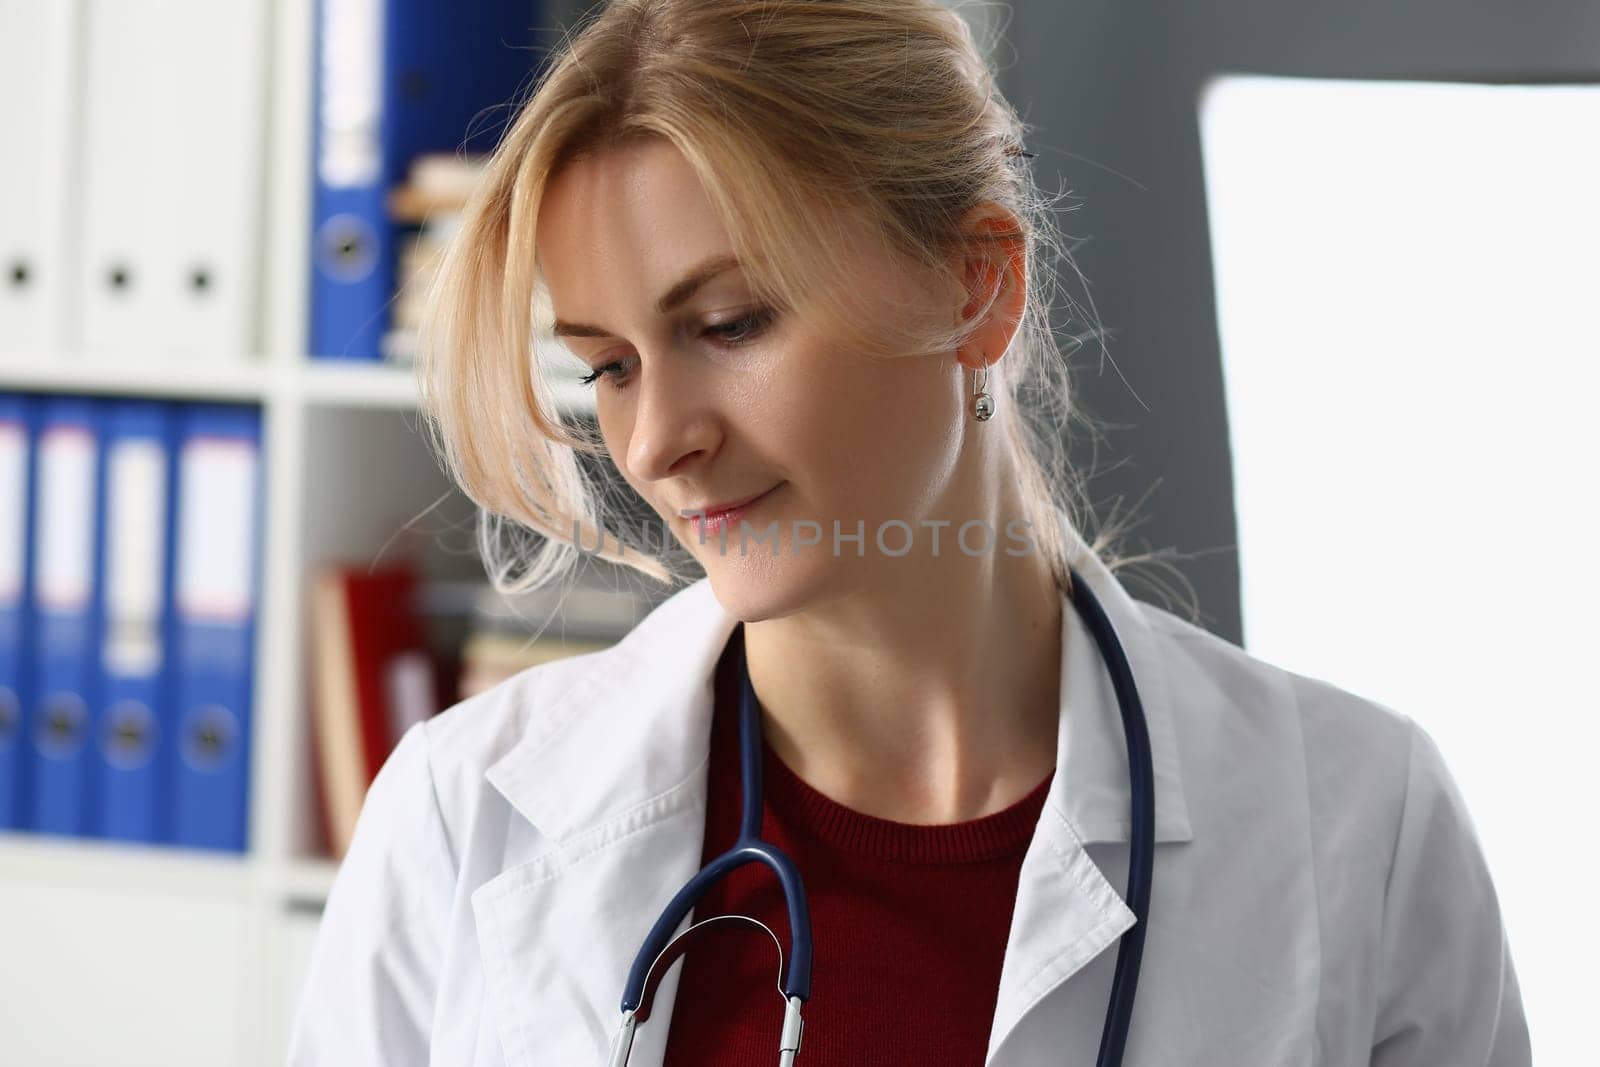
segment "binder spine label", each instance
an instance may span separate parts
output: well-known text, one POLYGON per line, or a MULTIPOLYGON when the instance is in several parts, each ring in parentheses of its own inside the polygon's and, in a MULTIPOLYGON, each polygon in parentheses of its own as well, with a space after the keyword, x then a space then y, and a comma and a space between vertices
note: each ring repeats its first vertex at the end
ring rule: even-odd
POLYGON ((84 521, 94 514, 96 445, 92 432, 74 425, 47 428, 39 439, 39 484, 36 535, 36 595, 40 608, 50 611, 77 612, 85 610, 92 594, 94 529, 92 521, 84 521))
POLYGON ((185 547, 177 565, 179 612, 193 622, 241 625, 249 621, 253 610, 252 594, 254 509, 257 498, 256 476, 257 454, 254 444, 224 437, 194 437, 181 454, 181 478, 186 496, 207 502, 207 509, 184 508, 180 518, 179 543, 185 547))
POLYGON ((106 672, 119 677, 145 677, 155 674, 161 665, 160 621, 163 577, 164 511, 167 496, 165 454, 161 442, 150 439, 131 439, 118 442, 108 458, 109 495, 107 521, 115 536, 109 539, 108 579, 106 591, 106 632, 103 650, 106 672))
POLYGON ((324 0, 323 23, 319 61, 322 90, 320 98, 320 150, 317 165, 321 181, 330 188, 366 187, 380 180, 382 163, 382 8, 380 0, 324 0))
POLYGON ((3 421, 0 425, 0 609, 19 607, 24 578, 23 563, 27 515, 26 486, 28 447, 26 430, 19 422, 3 421))

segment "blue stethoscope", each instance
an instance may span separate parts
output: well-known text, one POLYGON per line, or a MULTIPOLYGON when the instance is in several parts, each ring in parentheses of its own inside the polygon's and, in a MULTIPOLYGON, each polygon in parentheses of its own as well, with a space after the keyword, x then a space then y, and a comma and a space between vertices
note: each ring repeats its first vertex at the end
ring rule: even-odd
MULTIPOLYGON (((740 723, 743 804, 740 835, 734 845, 691 878, 671 900, 650 931, 632 964, 621 1004, 623 1023, 611 1049, 610 1067, 626 1067, 636 1027, 648 1017, 655 986, 686 949, 690 935, 711 923, 729 921, 752 923, 777 941, 769 927, 745 915, 720 915, 697 922, 669 944, 668 937, 714 883, 734 869, 754 861, 767 865, 779 879, 786 900, 792 943, 786 972, 783 968, 780 943, 780 990, 786 1005, 780 1045, 780 1067, 791 1067, 798 1053, 804 1028, 800 1009, 810 994, 813 955, 809 907, 799 870, 784 852, 759 837, 763 808, 760 711, 745 665, 741 634, 739 652, 741 682, 740 723)), ((1125 731, 1129 758, 1133 831, 1126 901, 1137 922, 1121 936, 1113 984, 1096 1064, 1100 1067, 1120 1066, 1127 1038, 1147 923, 1154 850, 1154 794, 1152 760, 1144 712, 1125 653, 1101 605, 1075 570, 1071 570, 1071 599, 1094 638, 1110 672, 1125 731)))

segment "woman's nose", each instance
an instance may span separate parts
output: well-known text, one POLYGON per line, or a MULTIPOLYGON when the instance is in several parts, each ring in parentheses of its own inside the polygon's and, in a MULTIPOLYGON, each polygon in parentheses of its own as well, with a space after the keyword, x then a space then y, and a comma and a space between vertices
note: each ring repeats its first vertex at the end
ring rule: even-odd
POLYGON ((659 480, 681 474, 695 457, 713 451, 718 435, 713 394, 691 360, 670 350, 657 354, 640 354, 633 423, 627 454, 631 472, 641 480, 659 480))

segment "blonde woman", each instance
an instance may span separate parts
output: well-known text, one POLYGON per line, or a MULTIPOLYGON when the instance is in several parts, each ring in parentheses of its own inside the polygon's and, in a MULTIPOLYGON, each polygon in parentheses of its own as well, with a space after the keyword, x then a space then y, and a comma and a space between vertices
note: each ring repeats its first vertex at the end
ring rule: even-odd
POLYGON ((965 23, 933 0, 615 0, 582 26, 514 118, 445 258, 423 337, 425 407, 449 471, 482 509, 485 563, 506 591, 558 582, 593 552, 675 591, 614 648, 530 669, 408 731, 374 783, 328 902, 293 1035, 293 1064, 560 1067, 594 1064, 1041 1065, 1527 1065, 1529 1040, 1494 889, 1463 800, 1430 738, 1405 715, 1271 665, 1122 589, 1109 550, 1080 536, 1087 514, 1061 444, 1073 412, 1065 357, 1048 326, 1057 243, 1024 150, 1024 125, 1000 95, 965 23), (564 350, 587 367, 597 425, 562 415, 546 383, 564 350))

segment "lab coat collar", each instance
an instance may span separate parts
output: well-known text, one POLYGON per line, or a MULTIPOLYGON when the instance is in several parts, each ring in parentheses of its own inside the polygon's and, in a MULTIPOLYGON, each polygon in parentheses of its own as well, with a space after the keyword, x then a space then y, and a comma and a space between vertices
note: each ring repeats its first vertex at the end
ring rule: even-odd
MULTIPOLYGON (((486 771, 487 778, 518 812, 550 839, 570 838, 667 792, 696 772, 708 755, 714 667, 738 621, 721 607, 707 579, 698 580, 661 604, 617 646, 569 665, 552 694, 546 695, 521 740, 486 771)), ((1056 772, 1047 798, 1082 843, 1126 843, 1130 838, 1129 781, 1124 733, 1112 683, 1095 642, 1068 598, 1063 597, 1062 694, 1056 772)), ((1143 611, 1064 520, 1075 568, 1099 600, 1124 647, 1137 684, 1150 735, 1156 795, 1156 841, 1187 842, 1192 836, 1173 723, 1167 668, 1143 611)))
MULTIPOLYGON (((485 772, 490 783, 549 841, 537 854, 480 885, 472 895, 489 996, 509 1066, 601 1062, 620 1018, 620 996, 634 954, 663 907, 699 867, 703 846, 713 667, 737 621, 724 612, 704 579, 665 601, 622 642, 603 653, 548 665, 525 736, 485 772)), ((1110 679, 1075 609, 1064 602, 1064 684, 1057 770, 1021 869, 985 1062, 988 1067, 1022 1067, 1023 1050, 1006 1042, 1031 1010, 1131 928, 1137 919, 1083 846, 1091 842, 1124 842, 1128 839, 1126 745, 1110 679)), ((1160 644, 1139 608, 1069 528, 1076 569, 1098 597, 1126 650, 1147 716, 1155 775, 1157 841, 1192 840, 1160 644)), ((651 1017, 636 1036, 630 1067, 660 1067, 681 969, 673 967, 657 989, 651 1017)))

